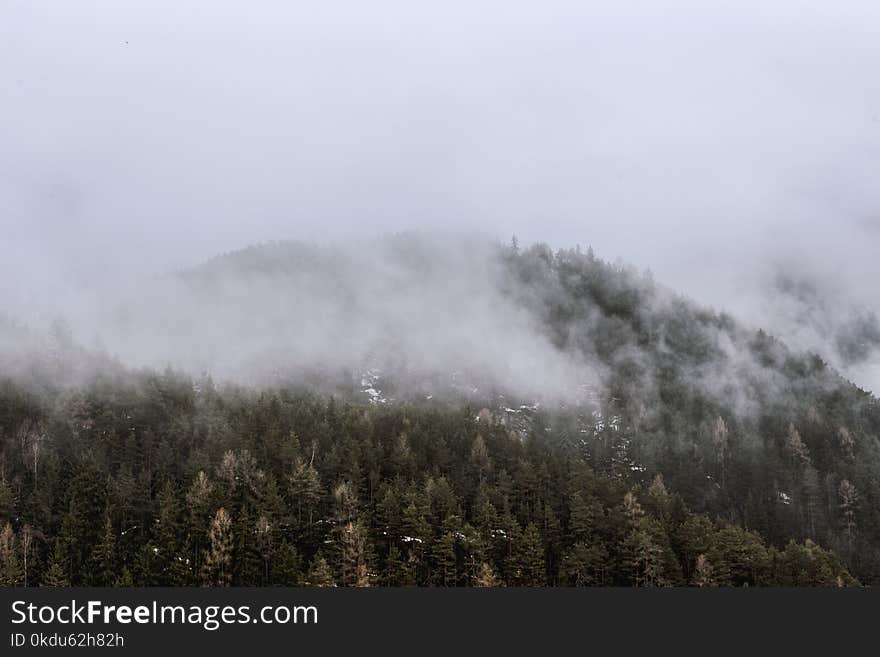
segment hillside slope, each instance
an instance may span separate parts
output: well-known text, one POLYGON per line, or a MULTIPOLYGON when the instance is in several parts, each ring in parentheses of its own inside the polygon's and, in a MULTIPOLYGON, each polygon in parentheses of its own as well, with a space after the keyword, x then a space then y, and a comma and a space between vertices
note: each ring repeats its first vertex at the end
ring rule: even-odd
MULTIPOLYGON (((49 342, 29 338, 29 348, 12 348, 0 394, 0 516, 19 552, 34 533, 33 582, 53 577, 81 583, 189 583, 228 575, 233 584, 299 582, 327 576, 343 583, 467 584, 491 576, 510 584, 836 583, 849 581, 838 562, 814 544, 833 550, 862 583, 880 581, 880 409, 875 398, 845 380, 814 355, 790 352, 780 340, 688 301, 628 268, 604 263, 589 252, 457 243, 442 246, 405 234, 354 251, 280 243, 234 252, 171 278, 173 310, 151 324, 157 290, 144 292, 136 324, 146 326, 161 348, 191 334, 225 365, 246 351, 249 365, 270 363, 243 388, 184 373, 127 370, 124 348, 119 362, 76 345, 73 336, 58 326, 49 342), (235 537, 228 555, 218 553, 217 531, 235 537)), ((122 347, 146 344, 129 330, 122 347)))

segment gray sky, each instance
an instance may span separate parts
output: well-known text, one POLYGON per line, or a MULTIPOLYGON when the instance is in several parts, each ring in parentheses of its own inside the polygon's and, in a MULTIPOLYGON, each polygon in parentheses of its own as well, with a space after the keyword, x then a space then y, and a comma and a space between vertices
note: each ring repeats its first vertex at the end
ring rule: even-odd
MULTIPOLYGON (((716 2, 446 1, 257 0, 246 2, 0 0, 0 299, 13 308, 36 304, 60 290, 57 281, 176 268, 257 241, 282 238, 326 239, 443 225, 565 246, 592 244, 600 256, 652 269, 658 279, 703 301, 789 334, 792 324, 768 290, 769 279, 779 266, 820 282, 842 314, 853 304, 878 308, 876 285, 880 269, 880 4, 875 2, 759 1, 716 2)), ((880 367, 857 376, 880 384, 880 367)))

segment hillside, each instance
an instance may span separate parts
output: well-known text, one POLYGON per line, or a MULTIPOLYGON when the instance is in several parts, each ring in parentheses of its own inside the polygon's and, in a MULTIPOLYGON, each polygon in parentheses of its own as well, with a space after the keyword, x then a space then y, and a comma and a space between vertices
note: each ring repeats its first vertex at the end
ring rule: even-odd
POLYGON ((576 249, 554 253, 543 244, 526 249, 458 240, 438 243, 404 234, 351 249, 278 242, 225 255, 139 291, 136 305, 118 305, 105 316, 122 317, 106 353, 83 348, 62 324, 45 341, 10 322, 0 397, 0 523, 8 524, 0 543, 6 583, 112 584, 404 584, 829 585, 880 581, 880 409, 875 398, 847 381, 815 355, 792 352, 784 341, 682 298, 643 275, 576 249), (131 369, 129 354, 150 352, 174 369, 131 369))

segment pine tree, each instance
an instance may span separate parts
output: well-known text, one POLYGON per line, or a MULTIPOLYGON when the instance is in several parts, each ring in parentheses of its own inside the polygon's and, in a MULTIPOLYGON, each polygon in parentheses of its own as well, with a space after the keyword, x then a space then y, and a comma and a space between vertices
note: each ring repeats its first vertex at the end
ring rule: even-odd
POLYGON ((5 474, 0 468, 0 521, 11 518, 14 514, 15 502, 15 495, 9 482, 6 479, 5 474))
POLYGON ((691 579, 695 572, 697 560, 701 554, 705 555, 709 550, 713 540, 715 529, 711 521, 705 515, 689 515, 675 531, 674 542, 675 548, 686 579, 691 579))
POLYGON ((380 530, 379 536, 387 544, 389 551, 403 537, 402 511, 399 499, 394 487, 389 486, 379 498, 376 508, 376 518, 377 526, 380 530))
POLYGON ((480 566, 479 572, 474 582, 476 587, 498 587, 502 585, 491 565, 486 562, 482 562, 480 566))
POLYGON ((271 564, 274 553, 273 529, 271 524, 265 515, 260 515, 256 522, 255 531, 257 548, 262 559, 261 586, 267 586, 270 581, 270 576, 271 564))
POLYGON ((416 499, 414 497, 404 509, 404 515, 403 519, 405 535, 402 539, 405 545, 404 557, 407 583, 415 585, 425 583, 427 566, 427 548, 433 540, 433 532, 416 499))
POLYGON ((204 471, 200 470, 196 476, 186 496, 186 501, 189 512, 189 546, 191 550, 190 572, 199 574, 202 567, 203 551, 208 542, 207 531, 210 521, 210 510, 214 489, 213 485, 204 471))
POLYGON ((322 493, 322 488, 319 476, 311 461, 307 463, 296 457, 294 464, 293 471, 289 478, 290 492, 297 509, 297 522, 300 527, 305 520, 310 526, 313 522, 315 512, 322 493))
POLYGON ((157 573, 159 584, 167 586, 182 585, 187 584, 189 571, 186 561, 186 554, 183 528, 183 514, 174 485, 170 481, 166 481, 159 493, 158 500, 159 507, 158 516, 154 525, 154 542, 158 551, 156 555, 157 566, 161 571, 157 573))
POLYGON ((855 585, 855 581, 848 572, 832 554, 824 550, 808 538, 803 544, 797 544, 793 540, 789 542, 784 550, 776 556, 774 585, 790 587, 837 587, 855 585))
POLYGON ((667 584, 664 575, 664 563, 666 559, 663 546, 660 541, 664 536, 662 528, 656 520, 645 517, 643 509, 633 492, 627 492, 624 498, 624 514, 630 529, 621 546, 622 560, 622 568, 630 583, 635 586, 653 586, 667 584))
POLYGON ((665 521, 669 510, 671 498, 665 484, 662 474, 656 474, 652 482, 647 491, 646 506, 647 511, 652 515, 657 518, 665 521))
POLYGON ((493 537, 493 533, 499 526, 499 519, 497 511, 495 507, 489 499, 485 491, 481 488, 475 501, 473 514, 476 527, 479 531, 481 536, 486 543, 490 543, 493 537))
POLYGON ((273 527, 277 527, 281 524, 289 524, 290 518, 285 500, 279 489, 276 477, 271 473, 266 475, 259 505, 260 513, 259 515, 264 516, 273 527))
POLYGON ((726 487, 726 470, 728 457, 729 439, 729 432, 726 424, 721 416, 717 416, 713 429, 712 441, 716 450, 720 474, 720 484, 723 491, 726 487))
POLYGON ((855 515, 856 505, 858 498, 857 492, 855 488, 848 479, 842 479, 838 488, 838 494, 840 502, 840 507, 844 522, 848 544, 851 548, 853 538, 856 528, 855 515))
POLYGON ((558 572, 562 554, 562 544, 563 538, 561 525, 552 506, 548 503, 543 504, 544 509, 541 530, 542 535, 546 544, 546 555, 547 569, 550 579, 552 585, 557 584, 558 572))
POLYGON ((66 561, 64 556, 62 542, 56 539, 53 552, 50 558, 47 569, 42 577, 41 586, 50 587, 69 587, 70 583, 66 573, 65 565, 66 561))
POLYGON ((114 587, 133 587, 134 583, 132 574, 129 568, 126 566, 122 568, 122 569, 119 575, 116 579, 114 583, 114 587))
POLYGON ((457 561, 456 546, 457 542, 456 535, 453 531, 446 531, 439 539, 434 542, 434 568, 435 582, 438 586, 447 587, 456 585, 457 581, 457 561))
POLYGON ((295 546, 283 540, 278 547, 276 552, 275 559, 272 565, 270 573, 270 583, 275 586, 299 586, 301 579, 301 560, 295 546))
POLYGON ((163 573, 160 557, 159 556, 159 549, 153 540, 149 540, 141 546, 135 557, 132 567, 132 575, 135 585, 142 587, 160 586, 163 573))
POLYGON ((483 482, 485 476, 491 469, 492 465, 488 450, 482 435, 478 433, 471 448, 471 453, 470 458, 472 463, 477 469, 480 482, 483 482))
POLYGON ((29 574, 29 568, 31 564, 31 557, 35 535, 33 527, 29 524, 25 524, 19 533, 19 546, 21 554, 23 575, 23 585, 26 587, 30 585, 29 574))
POLYGON ((219 486, 219 496, 224 504, 232 504, 236 496, 236 491, 239 486, 239 479, 238 472, 239 468, 237 454, 232 450, 226 450, 223 454, 220 464, 217 468, 216 475, 219 486))
POLYGON ((534 523, 529 523, 514 546, 512 576, 512 583, 518 586, 526 586, 533 587, 546 585, 546 574, 544 548, 542 538, 538 529, 534 523))
POLYGON ((459 581, 473 583, 479 576, 481 564, 488 560, 488 551, 483 537, 479 531, 469 523, 465 523, 457 535, 458 545, 461 555, 461 561, 463 568, 459 581))
POLYGON ((590 543, 579 541, 566 551, 562 559, 561 571, 567 582, 575 586, 590 586, 606 584, 606 571, 609 556, 604 544, 598 542, 590 543))
POLYGON ((600 526, 604 519, 604 512, 601 502, 593 496, 583 497, 580 492, 576 492, 571 496, 570 507, 570 534, 575 541, 582 541, 591 542, 596 536, 600 526))
POLYGON ((90 459, 77 464, 70 486, 69 503, 62 524, 60 536, 64 544, 64 553, 68 563, 69 575, 72 585, 84 585, 94 579, 93 564, 91 560, 92 549, 100 541, 104 528, 103 515, 95 510, 106 508, 106 482, 97 465, 90 459))
POLYGON ((209 532, 209 549, 205 558, 202 574, 202 583, 206 586, 230 586, 232 578, 232 563, 233 545, 232 522, 230 516, 222 506, 217 512, 212 520, 209 532))
POLYGON ((404 576, 402 560, 400 549, 396 545, 392 545, 389 549, 385 564, 384 575, 382 579, 383 586, 392 587, 401 586, 404 582, 404 576))
POLYGON ((701 553, 697 557, 694 569, 694 573, 692 581, 692 585, 699 587, 710 587, 716 585, 713 573, 713 567, 705 555, 701 553))
POLYGON ((746 586, 765 585, 769 583, 771 567, 771 559, 767 549, 762 540, 758 535, 733 525, 723 525, 714 535, 711 548, 706 556, 713 565, 715 579, 720 586, 746 586))
POLYGON ((370 585, 370 579, 367 564, 367 544, 365 532, 360 525, 349 521, 341 531, 340 562, 341 581, 344 586, 361 587, 366 587, 370 585))
POLYGON ((233 525, 232 533, 234 537, 232 553, 232 586, 257 586, 262 582, 263 560, 258 545, 256 526, 248 506, 242 506, 233 525))
POLYGON ((631 490, 624 495, 624 512, 631 529, 636 529, 640 526, 644 513, 644 512, 635 494, 631 490))
POLYGON ((24 582, 24 574, 18 553, 17 540, 11 524, 8 521, 0 532, 0 586, 7 587, 21 586, 24 582))
POLYGON ((660 547, 653 540, 650 532, 641 526, 631 529, 622 546, 623 561, 622 565, 630 583, 634 586, 655 586, 660 573, 662 554, 660 547))
POLYGON ((811 463, 809 450, 803 441, 800 433, 792 422, 790 422, 784 443, 785 450, 791 462, 795 468, 800 468, 811 463))
POLYGON ((322 555, 318 554, 313 558, 306 577, 306 585, 312 587, 334 587, 336 586, 332 571, 326 560, 322 555))
POLYGON ((96 566, 96 577, 94 581, 94 585, 99 586, 112 586, 117 578, 116 557, 116 537, 109 511, 105 511, 104 530, 101 540, 94 549, 92 558, 96 566))

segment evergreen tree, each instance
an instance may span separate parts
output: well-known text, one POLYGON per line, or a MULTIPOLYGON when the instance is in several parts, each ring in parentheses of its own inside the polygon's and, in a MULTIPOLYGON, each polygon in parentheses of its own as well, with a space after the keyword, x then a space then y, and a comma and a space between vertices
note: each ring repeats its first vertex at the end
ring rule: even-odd
POLYGON ((16 537, 11 524, 7 522, 0 531, 0 586, 7 587, 21 586, 24 582, 24 572, 19 557, 16 537))
POLYGON ((246 505, 241 508, 233 525, 232 533, 234 537, 232 552, 232 586, 257 586, 261 584, 263 577, 263 559, 259 548, 257 530, 250 508, 246 505))
POLYGON ((202 573, 202 583, 206 586, 230 586, 232 578, 232 562, 233 546, 232 521, 225 509, 221 507, 216 513, 212 521, 208 535, 210 547, 205 558, 202 573))
POLYGON ((269 582, 276 586, 296 586, 300 585, 301 575, 301 560, 295 546, 283 540, 275 552, 275 558, 271 568, 269 582))
POLYGON ((797 544, 793 541, 789 542, 784 550, 777 555, 775 584, 780 586, 793 587, 819 587, 849 586, 857 583, 845 570, 834 556, 808 539, 802 544, 797 544))
POLYGON ((323 588, 336 586, 332 571, 326 560, 322 555, 317 554, 311 563, 306 578, 306 585, 312 587, 318 587, 323 588))
POLYGON ((32 554, 34 550, 34 544, 36 532, 30 524, 25 524, 19 532, 19 538, 18 542, 21 555, 23 575, 23 585, 26 587, 32 584, 29 577, 33 564, 32 554))
POLYGON ((715 580, 722 586, 746 586, 765 585, 769 583, 772 566, 770 556, 761 538, 755 534, 732 525, 724 525, 715 533, 710 551, 706 555, 713 567, 715 580))
POLYGON ((71 585, 66 574, 65 561, 61 540, 55 540, 54 549, 45 572, 42 579, 41 586, 50 587, 67 587, 71 585))
POLYGON ((114 583, 114 587, 134 587, 134 582, 133 577, 131 572, 127 566, 124 566, 114 583))
POLYGON ((456 586, 458 576, 457 569, 457 542, 456 533, 452 531, 446 531, 434 544, 435 547, 433 557, 434 584, 443 587, 456 586))
POLYGON ((176 490, 170 481, 166 481, 160 491, 158 498, 158 516, 154 524, 154 544, 157 549, 156 556, 156 563, 159 570, 158 577, 159 584, 167 586, 188 584, 189 569, 187 565, 187 554, 183 524, 183 514, 176 490))
POLYGON ((664 547, 662 543, 663 531, 661 526, 656 520, 646 517, 641 505, 633 492, 628 492, 624 498, 624 514, 627 520, 629 530, 621 546, 621 552, 623 556, 622 568, 630 584, 637 586, 650 586, 665 585, 670 583, 666 576, 664 547))
POLYGON ((692 584, 698 587, 710 587, 715 585, 716 583, 713 573, 713 567, 705 555, 701 553, 697 557, 695 564, 692 584))
POLYGON ((340 567, 341 581, 344 586, 365 587, 370 586, 370 578, 367 565, 367 542, 365 532, 359 525, 349 521, 341 531, 340 567))
POLYGON ((501 586, 501 582, 497 577, 494 570, 490 564, 484 561, 480 566, 479 573, 475 580, 475 585, 479 587, 496 587, 501 586))
POLYGON ((529 523, 514 547, 512 574, 512 584, 519 586, 546 586, 546 579, 545 558, 542 538, 538 529, 534 523, 529 523))
POLYGON ((307 463, 297 458, 294 463, 293 471, 289 478, 291 496, 296 506, 297 512, 297 523, 300 528, 305 521, 310 526, 313 522, 317 506, 322 494, 322 488, 319 476, 311 461, 307 463))
POLYGON ((96 577, 93 583, 97 586, 114 586, 118 570, 116 563, 116 535, 108 509, 104 515, 104 531, 101 540, 95 548, 92 558, 96 566, 96 577))
POLYGON ((470 460, 477 470, 479 481, 481 484, 492 467, 492 463, 484 438, 479 432, 475 438, 471 449, 470 460))
POLYGON ((567 550, 563 557, 561 570, 566 582, 576 586, 585 586, 604 585, 608 583, 606 574, 609 555, 603 543, 590 543, 579 541, 567 550))
POLYGON ((202 566, 202 553, 208 542, 208 528, 210 524, 210 511, 214 490, 213 485, 204 471, 200 470, 192 483, 186 496, 186 501, 189 512, 188 534, 191 559, 190 572, 200 573, 202 566))
POLYGON ((391 587, 400 586, 404 584, 404 571, 400 549, 395 545, 391 545, 388 551, 382 583, 384 586, 391 587))
POLYGON ((265 586, 269 584, 270 580, 271 565, 274 554, 273 528, 266 515, 261 515, 257 520, 254 532, 256 537, 256 545, 262 560, 261 585, 265 586))

